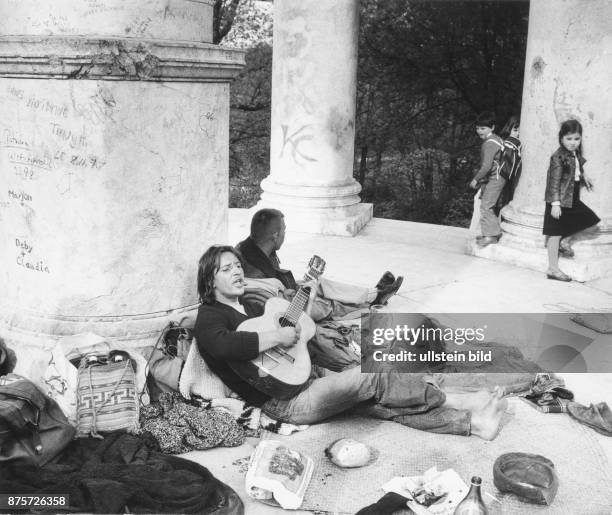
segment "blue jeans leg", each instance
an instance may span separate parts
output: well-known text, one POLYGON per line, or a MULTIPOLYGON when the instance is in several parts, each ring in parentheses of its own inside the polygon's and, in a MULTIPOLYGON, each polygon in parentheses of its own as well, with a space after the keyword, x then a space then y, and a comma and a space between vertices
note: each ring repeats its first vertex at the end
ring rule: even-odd
MULTIPOLYGON (((285 400, 271 399, 262 406, 262 410, 268 415, 279 420, 299 424, 309 424, 318 422, 349 409, 361 403, 370 402, 365 408, 368 414, 377 418, 392 419, 399 417, 398 422, 403 423, 411 417, 425 415, 432 410, 436 410, 431 415, 414 422, 421 429, 433 431, 438 428, 443 429, 449 426, 449 421, 442 415, 448 410, 441 407, 445 400, 444 394, 435 386, 426 382, 425 376, 414 374, 387 374, 361 373, 359 367, 339 372, 333 372, 313 366, 313 375, 307 388, 291 399, 285 400)), ((466 434, 462 432, 455 434, 466 434)))

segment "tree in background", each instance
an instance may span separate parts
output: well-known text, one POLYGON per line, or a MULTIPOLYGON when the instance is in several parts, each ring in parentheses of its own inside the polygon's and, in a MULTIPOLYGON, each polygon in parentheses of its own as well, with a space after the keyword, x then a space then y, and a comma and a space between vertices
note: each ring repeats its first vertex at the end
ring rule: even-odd
POLYGON ((234 23, 241 0, 215 0, 213 7, 213 44, 219 44, 230 31, 234 23))
POLYGON ((492 110, 498 114, 499 121, 520 110, 527 31, 528 2, 409 2, 400 0, 362 1, 361 13, 358 79, 356 152, 358 161, 356 176, 364 188, 363 199, 374 202, 376 216, 453 225, 469 225, 473 193, 466 190, 477 159, 479 143, 474 134, 473 121, 480 110, 492 110))
POLYGON ((261 192, 260 183, 269 173, 269 162, 271 103, 272 42, 272 3, 253 0, 242 0, 236 13, 233 27, 224 40, 222 45, 246 50, 245 60, 246 65, 232 85, 230 92, 230 207, 250 207, 256 203, 261 192))
MULTIPOLYGON (((520 112, 527 31, 528 2, 473 2, 469 1, 433 2, 398 0, 361 0, 357 97, 355 178, 363 185, 362 199, 375 203, 375 216, 406 220, 467 226, 471 215, 473 193, 467 187, 478 158, 479 141, 474 134, 473 122, 478 112, 490 109, 497 113, 500 126, 510 114, 520 112)), ((230 207, 251 207, 259 197, 259 182, 269 174, 269 142, 270 134, 272 5, 268 2, 242 0, 233 16, 233 27, 222 43, 247 49, 246 67, 232 86, 230 128, 230 207)))

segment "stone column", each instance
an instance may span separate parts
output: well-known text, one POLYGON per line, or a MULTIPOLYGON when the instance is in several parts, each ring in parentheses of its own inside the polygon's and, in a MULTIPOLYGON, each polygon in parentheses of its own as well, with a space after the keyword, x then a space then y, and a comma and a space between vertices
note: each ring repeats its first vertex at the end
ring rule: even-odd
POLYGON ((577 281, 587 281, 612 273, 612 34, 609 21, 612 17, 612 3, 607 0, 531 0, 521 119, 521 140, 523 144, 523 172, 513 202, 502 211, 503 236, 499 244, 480 249, 470 241, 469 251, 476 255, 544 271, 548 265, 542 232, 546 178, 550 155, 558 148, 558 133, 561 122, 573 118, 579 120, 584 127, 583 146, 587 162, 584 168, 594 181, 594 192, 581 191, 581 199, 598 214, 602 221, 596 234, 584 234, 574 245, 576 256, 572 259, 561 258, 560 267, 577 281))
POLYGON ((284 211, 289 230, 333 235, 354 235, 372 218, 372 205, 360 203, 359 193, 362 188, 353 177, 358 26, 358 2, 354 0, 340 0, 332 2, 321 2, 314 0, 284 0, 274 5, 274 24, 271 131, 271 173, 262 183, 263 194, 257 208, 274 207, 284 211))
POLYGON ((46 342, 85 331, 140 345, 154 342, 161 328, 170 320, 177 321, 197 309, 196 275, 198 258, 209 245, 227 240, 229 82, 243 65, 243 54, 210 44, 212 31, 212 1, 188 0, 69 0, 51 2, 0 0, 0 225, 0 337, 10 342, 46 342))

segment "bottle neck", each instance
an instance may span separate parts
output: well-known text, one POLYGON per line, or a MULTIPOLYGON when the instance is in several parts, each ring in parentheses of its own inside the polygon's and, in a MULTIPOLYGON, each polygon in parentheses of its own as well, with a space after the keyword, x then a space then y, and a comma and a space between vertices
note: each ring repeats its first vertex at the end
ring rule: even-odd
POLYGON ((468 493, 468 496, 475 496, 480 497, 481 493, 481 484, 471 483, 471 485, 470 489, 468 493))

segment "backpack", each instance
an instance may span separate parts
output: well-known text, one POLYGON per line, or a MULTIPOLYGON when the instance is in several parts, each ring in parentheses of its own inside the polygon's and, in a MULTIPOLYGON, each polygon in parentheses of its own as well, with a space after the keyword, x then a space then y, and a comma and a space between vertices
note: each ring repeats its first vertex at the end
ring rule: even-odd
POLYGON ((508 181, 514 182, 518 181, 521 169, 521 146, 519 141, 514 138, 509 138, 504 141, 503 148, 499 161, 498 174, 508 181))
POLYGON ((42 466, 60 454, 73 438, 75 434, 75 428, 71 426, 57 403, 38 389, 34 383, 16 374, 10 374, 0 377, 0 467, 10 462, 27 462, 42 466))

